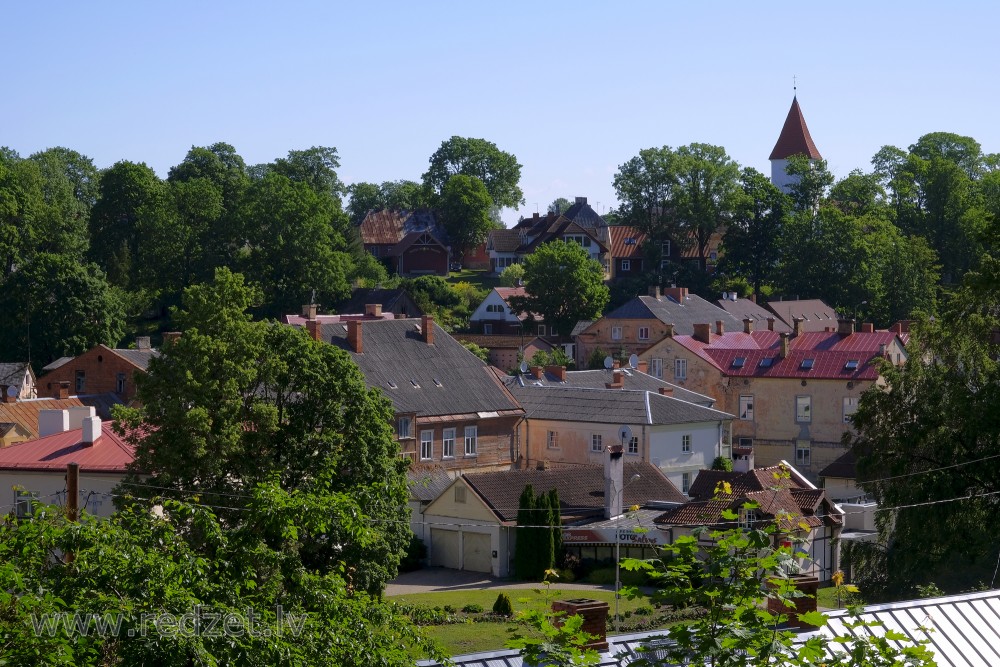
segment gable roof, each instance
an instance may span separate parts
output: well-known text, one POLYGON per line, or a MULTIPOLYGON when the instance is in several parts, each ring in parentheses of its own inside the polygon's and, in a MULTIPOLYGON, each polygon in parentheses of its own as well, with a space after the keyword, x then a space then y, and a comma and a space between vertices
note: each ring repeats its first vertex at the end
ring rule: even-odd
POLYGON ((442 235, 432 211, 424 209, 415 211, 383 209, 369 212, 358 228, 364 245, 394 245, 403 239, 409 233, 416 232, 429 231, 436 236, 442 235))
POLYGON ((586 228, 595 230, 606 229, 608 226, 607 222, 588 204, 586 197, 576 197, 574 202, 562 215, 579 225, 586 228))
POLYGON ((819 474, 819 478, 831 478, 852 479, 856 479, 856 458, 853 450, 849 450, 822 469, 819 474))
MULTIPOLYGON (((532 374, 520 374, 516 376, 503 376, 503 381, 509 386, 516 384, 522 386, 556 386, 582 388, 606 389, 606 384, 613 381, 613 370, 602 369, 596 370, 566 371, 564 381, 544 368, 541 377, 536 377, 532 374)), ((705 407, 712 407, 716 401, 713 397, 701 394, 670 383, 648 374, 628 368, 620 369, 625 390, 637 390, 658 393, 661 388, 672 390, 674 398, 705 407)))
POLYGON ((72 407, 82 407, 86 405, 77 397, 64 399, 42 398, 18 401, 13 403, 0 403, 0 423, 15 423, 30 434, 31 438, 38 438, 38 416, 40 411, 52 409, 57 410, 66 409, 72 407))
POLYGON ((645 233, 641 232, 635 227, 623 225, 617 225, 609 227, 611 251, 612 258, 622 259, 633 258, 640 258, 644 257, 642 246, 646 239, 645 233))
POLYGON ((21 387, 26 375, 30 369, 28 362, 0 362, 0 385, 21 387))
POLYGON ((80 463, 80 471, 95 472, 125 473, 134 456, 133 448, 112 430, 112 422, 101 422, 101 435, 90 446, 82 442, 82 429, 74 429, 40 438, 15 444, 0 450, 0 470, 31 471, 43 472, 56 471, 63 472, 69 462, 80 463))
POLYGON ((374 319, 361 321, 362 354, 355 353, 347 341, 347 325, 343 323, 320 323, 321 339, 347 351, 363 373, 369 386, 378 387, 393 403, 397 413, 414 413, 421 417, 466 415, 470 418, 522 413, 521 409, 484 362, 470 352, 434 322, 434 345, 426 344, 420 330, 422 319, 374 319))
MULTIPOLYGON (((571 465, 543 470, 531 469, 463 474, 463 478, 501 521, 516 521, 519 498, 525 486, 531 483, 536 493, 557 489, 563 516, 580 517, 602 513, 604 508, 604 467, 600 465, 571 465)), ((624 487, 624 506, 641 505, 654 500, 682 502, 686 499, 659 469, 647 462, 625 462, 623 475, 626 480, 639 473, 640 478, 624 487)))
POLYGON ((144 371, 148 370, 149 363, 154 358, 160 356, 160 351, 151 348, 141 349, 120 349, 106 348, 111 352, 133 365, 138 369, 144 371))
POLYGON ((487 238, 487 248, 491 249, 498 252, 516 252, 522 244, 523 240, 521 232, 517 229, 500 229, 498 230, 489 230, 487 238))
POLYGON ((355 288, 352 292, 350 299, 338 307, 339 313, 364 313, 366 304, 378 304, 382 306, 383 312, 394 312, 397 306, 405 306, 409 317, 420 317, 423 313, 404 289, 400 288, 391 289, 377 288, 355 288))
POLYGON ((408 486, 411 498, 424 502, 430 502, 437 498, 450 486, 453 481, 446 469, 437 465, 418 465, 409 468, 406 473, 408 486))
POLYGON ((523 336, 514 334, 479 334, 457 333, 453 337, 462 342, 470 342, 490 350, 499 349, 514 349, 527 348, 532 346, 547 349, 552 349, 553 345, 542 338, 528 334, 523 336))
MULTIPOLYGON (((588 206, 593 216, 584 213, 582 209, 577 209, 579 221, 562 214, 551 212, 542 216, 535 214, 530 218, 523 218, 512 230, 494 230, 488 237, 488 247, 501 252, 531 253, 540 245, 558 238, 567 234, 588 236, 603 252, 608 249, 606 234, 607 224, 588 206), (517 246, 513 245, 516 236, 517 246)), ((574 210, 575 206, 569 209, 574 210)))
POLYGON ((755 331, 751 334, 729 332, 722 335, 711 334, 709 344, 688 335, 675 335, 673 340, 727 375, 735 377, 871 380, 878 378, 878 369, 873 360, 881 357, 882 346, 888 346, 897 338, 895 333, 886 331, 860 332, 844 335, 834 332, 813 332, 790 338, 788 355, 784 358, 780 357, 781 337, 776 331, 755 331))
POLYGON ((838 325, 838 312, 819 299, 769 301, 766 306, 791 329, 794 325, 794 318, 803 318, 802 330, 810 332, 820 332, 829 327, 836 329, 838 325))
POLYGON ((525 418, 577 422, 661 425, 708 422, 731 419, 732 415, 654 392, 599 388, 579 388, 560 386, 537 387, 532 385, 524 386, 515 383, 510 385, 511 392, 525 411, 525 418))
POLYGON ((770 155, 768 160, 777 160, 786 159, 794 155, 804 155, 810 159, 817 160, 822 158, 812 139, 798 103, 797 97, 793 97, 792 103, 778 139, 770 155))
POLYGON ((721 320, 727 330, 742 331, 743 325, 742 321, 721 308, 693 294, 687 294, 682 303, 670 295, 664 295, 659 298, 652 296, 637 296, 603 317, 606 319, 657 319, 666 324, 673 324, 675 334, 692 334, 696 323, 714 323, 721 320))
POLYGON ((758 330, 767 329, 769 318, 774 320, 773 330, 777 332, 791 332, 793 328, 773 312, 749 299, 741 298, 734 300, 722 298, 716 301, 719 306, 740 320, 749 319, 753 320, 754 328, 758 330))

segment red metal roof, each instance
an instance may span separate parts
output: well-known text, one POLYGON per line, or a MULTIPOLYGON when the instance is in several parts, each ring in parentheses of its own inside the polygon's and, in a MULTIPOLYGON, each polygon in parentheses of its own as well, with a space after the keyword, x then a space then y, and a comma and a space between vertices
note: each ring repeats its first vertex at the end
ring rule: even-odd
POLYGON ((101 422, 101 436, 91 445, 85 445, 82 441, 82 429, 75 429, 33 440, 22 442, 0 450, 0 470, 43 471, 64 470, 69 462, 79 463, 81 471, 125 473, 134 456, 133 448, 113 431, 111 422, 101 422))
POLYGON ((804 155, 811 159, 822 159, 812 139, 796 98, 793 96, 793 101, 778 139, 768 160, 786 159, 794 155, 804 155))
POLYGON ((619 226, 611 226, 609 230, 611 242, 611 253, 613 258, 630 258, 643 256, 642 245, 646 239, 646 235, 634 227, 621 225, 619 226))

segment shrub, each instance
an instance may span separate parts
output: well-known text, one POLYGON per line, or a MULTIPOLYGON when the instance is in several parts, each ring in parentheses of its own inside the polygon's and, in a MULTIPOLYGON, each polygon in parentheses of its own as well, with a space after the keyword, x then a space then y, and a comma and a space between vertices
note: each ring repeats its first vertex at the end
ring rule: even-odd
POLYGON ((456 608, 454 606, 450 605, 444 605, 443 610, 448 613, 452 614, 456 612, 456 608))
POLYGON ((729 457, 719 456, 714 459, 711 470, 732 472, 733 468, 733 460, 729 457))
POLYGON ((498 595, 492 609, 493 613, 506 618, 513 616, 513 607, 509 596, 501 592, 498 595))
POLYGON ((478 604, 473 603, 465 605, 462 609, 462 612, 469 614, 478 614, 483 612, 484 608, 478 604))

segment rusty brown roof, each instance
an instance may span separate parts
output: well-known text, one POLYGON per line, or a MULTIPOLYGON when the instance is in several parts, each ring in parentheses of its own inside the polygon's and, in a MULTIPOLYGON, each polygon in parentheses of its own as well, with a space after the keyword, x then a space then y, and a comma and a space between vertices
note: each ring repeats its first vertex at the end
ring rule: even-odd
POLYGON ((636 228, 631 226, 620 225, 610 227, 609 230, 611 242, 611 254, 613 258, 638 258, 643 257, 642 245, 646 240, 646 235, 636 228))
POLYGON ((74 407, 85 407, 84 403, 77 396, 65 399, 44 398, 19 401, 12 403, 0 403, 0 423, 13 423, 17 424, 30 433, 32 439, 38 438, 38 416, 40 411, 51 409, 59 410, 74 407))
POLYGON ((812 139, 798 103, 797 98, 793 96, 793 101, 778 139, 768 160, 775 160, 786 159, 795 155, 804 155, 813 160, 821 159, 821 156, 812 139))

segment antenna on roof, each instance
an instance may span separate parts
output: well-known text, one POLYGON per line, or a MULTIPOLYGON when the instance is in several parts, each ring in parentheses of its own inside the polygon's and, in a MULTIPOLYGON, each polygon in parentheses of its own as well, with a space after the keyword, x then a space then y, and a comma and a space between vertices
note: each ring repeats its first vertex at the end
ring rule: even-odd
POLYGON ((519 367, 521 373, 523 374, 527 372, 529 367, 527 362, 526 360, 522 360, 519 367))
POLYGON ((613 365, 613 360, 611 356, 607 356, 604 360, 604 367, 609 370, 612 369, 613 365))
POLYGON ((637 355, 634 353, 630 355, 628 362, 631 369, 636 370, 639 360, 637 355))
POLYGON ((794 96, 797 90, 797 80, 795 75, 793 75, 793 96, 794 96))

